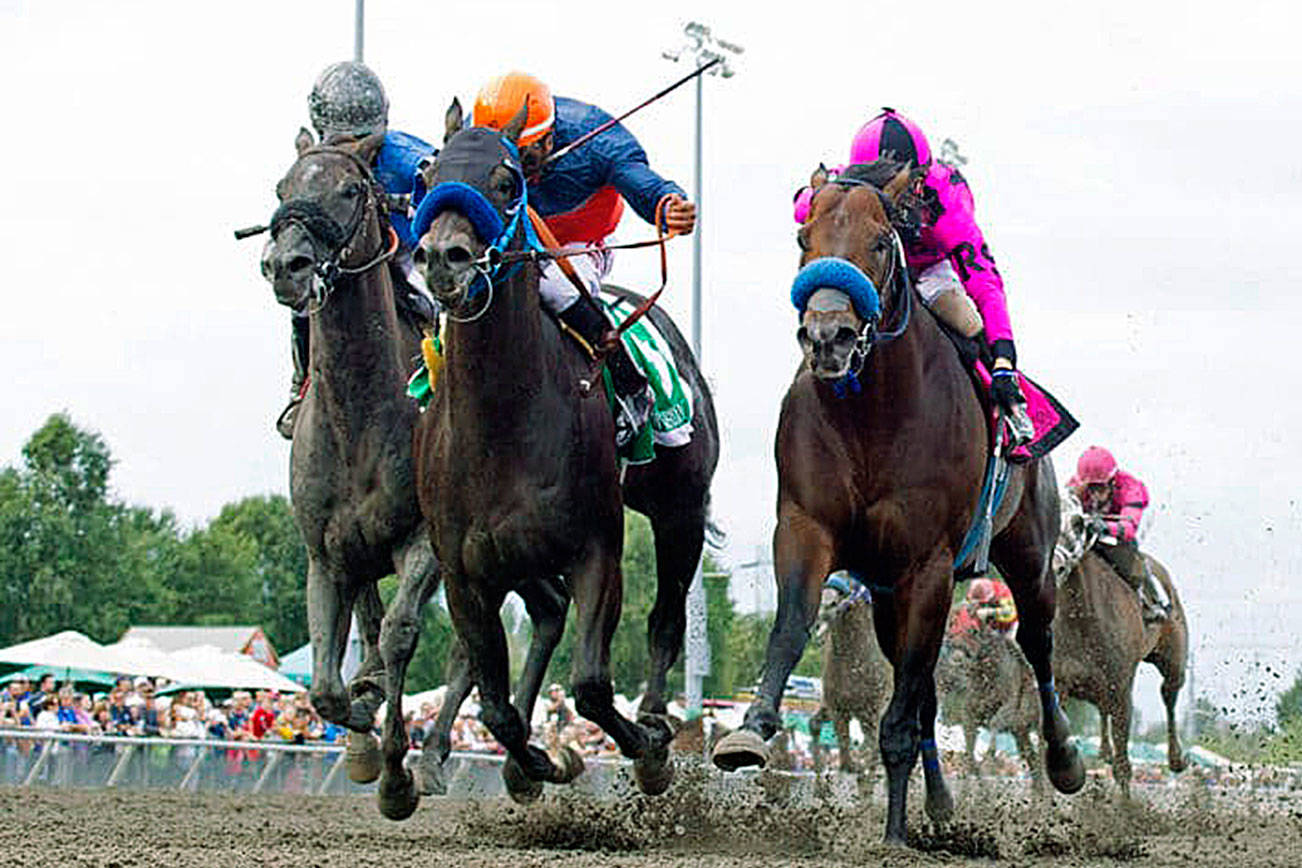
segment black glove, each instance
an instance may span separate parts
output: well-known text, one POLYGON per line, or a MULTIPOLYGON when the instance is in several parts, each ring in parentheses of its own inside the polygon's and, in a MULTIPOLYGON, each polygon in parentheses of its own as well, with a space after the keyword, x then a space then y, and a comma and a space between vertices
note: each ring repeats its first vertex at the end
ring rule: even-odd
POLYGON ((1006 411, 1011 411, 1015 404, 1025 404, 1026 400, 1020 388, 1016 371, 1011 368, 997 368, 992 372, 991 396, 1000 407, 1006 411))
POLYGON ((1089 518, 1087 525, 1088 529, 1092 530, 1100 536, 1106 536, 1111 534, 1106 521, 1102 517, 1094 516, 1089 518))

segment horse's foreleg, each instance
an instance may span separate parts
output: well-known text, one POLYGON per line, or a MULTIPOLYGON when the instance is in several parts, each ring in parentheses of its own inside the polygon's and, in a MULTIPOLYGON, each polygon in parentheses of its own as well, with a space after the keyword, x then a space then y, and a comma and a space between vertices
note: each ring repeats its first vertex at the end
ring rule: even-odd
POLYGON ((356 591, 342 571, 326 566, 321 558, 309 555, 306 593, 308 609, 308 624, 313 656, 313 678, 310 694, 312 705, 325 720, 362 732, 369 732, 373 720, 360 727, 351 719, 348 694, 341 677, 340 666, 345 650, 356 591))
POLYGON ((1159 666, 1164 677, 1161 687, 1161 693, 1166 713, 1168 744, 1168 766, 1173 772, 1180 773, 1186 768, 1187 762, 1180 743, 1176 719, 1176 706, 1179 692, 1183 683, 1183 671, 1176 672, 1171 668, 1159 666))
POLYGON ((564 582, 557 576, 526 585, 517 591, 523 599, 533 626, 531 642, 515 694, 515 705, 523 720, 531 722, 535 703, 552 656, 563 634, 569 603, 569 594, 564 582))
POLYGON ((933 667, 933 671, 927 673, 923 684, 919 714, 922 740, 920 744, 926 791, 925 808, 927 815, 935 823, 945 823, 953 816, 954 802, 943 777, 935 734, 935 724, 938 706, 933 667))
MULTIPOLYGON (((940 551, 922 569, 898 582, 892 595, 873 607, 879 640, 894 668, 894 691, 880 728, 879 743, 888 783, 888 805, 885 841, 903 845, 906 841, 906 806, 908 779, 923 743, 923 714, 927 714, 931 757, 935 760, 934 719, 936 709, 934 671, 942 639, 950 597, 950 576, 952 557, 949 552, 940 551)), ((938 760, 932 772, 939 775, 938 760)), ((928 787, 928 804, 933 801, 928 787)))
POLYGON ((800 512, 780 516, 774 539, 776 577, 778 581, 778 606, 767 647, 765 665, 758 695, 747 712, 743 726, 766 739, 770 738, 782 727, 778 709, 789 677, 805 648, 818 610, 822 584, 832 568, 833 549, 831 536, 825 529, 800 512))
POLYGON ((810 747, 811 762, 816 773, 822 771, 822 756, 823 752, 821 734, 830 714, 825 707, 821 705, 809 720, 808 725, 811 738, 810 747))
POLYGON ((1099 717, 1100 737, 1099 760, 1111 766, 1114 755, 1114 750, 1111 732, 1111 719, 1107 710, 1101 704, 1096 707, 1099 717))
POLYGON ((481 719, 501 746, 508 752, 524 779, 506 777, 509 794, 518 799, 531 800, 537 796, 539 788, 528 782, 560 779, 561 774, 545 752, 528 744, 529 726, 509 700, 509 649, 500 616, 501 595, 462 576, 455 576, 450 573, 446 578, 447 600, 454 625, 472 666, 471 674, 480 691, 481 719))
POLYGON ((360 666, 349 682, 348 688, 351 699, 350 718, 355 730, 368 729, 374 725, 377 710, 385 698, 385 662, 379 647, 380 636, 385 611, 376 582, 368 582, 359 589, 353 610, 356 617, 363 646, 363 656, 360 666))
POLYGON ((391 819, 406 819, 419 803, 419 795, 411 774, 403 765, 411 740, 404 721, 402 702, 406 671, 419 640, 422 611, 439 584, 440 574, 428 537, 423 530, 395 554, 395 565, 401 582, 388 612, 383 618, 379 646, 386 676, 387 711, 383 727, 384 771, 377 794, 381 813, 391 819))
POLYGON ((1119 689, 1111 700, 1109 713, 1113 738, 1113 749, 1112 774, 1124 797, 1129 798, 1132 769, 1128 753, 1128 744, 1132 710, 1132 683, 1125 684, 1123 689, 1119 689))
POLYGON ((422 753, 419 766, 422 795, 441 795, 447 792, 447 784, 443 775, 443 767, 451 751, 451 731, 461 707, 473 686, 470 664, 463 643, 456 638, 449 652, 447 688, 434 725, 427 733, 422 746, 422 753))
POLYGON ((833 716, 833 724, 838 744, 839 755, 839 767, 841 771, 854 774, 859 770, 853 756, 849 728, 850 718, 848 714, 836 713, 833 716))

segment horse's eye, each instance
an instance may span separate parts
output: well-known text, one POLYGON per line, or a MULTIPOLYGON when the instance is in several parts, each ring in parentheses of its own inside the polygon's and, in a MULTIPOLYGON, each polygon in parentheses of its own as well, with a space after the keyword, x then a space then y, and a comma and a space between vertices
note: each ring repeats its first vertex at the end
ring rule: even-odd
POLYGON ((800 250, 805 251, 809 251, 809 243, 805 233, 801 231, 797 233, 796 241, 800 250))
POLYGON ((510 198, 514 198, 516 185, 514 177, 505 177, 498 180, 494 185, 495 192, 503 197, 510 198))
POLYGON ((362 194, 362 185, 356 181, 347 183, 340 192, 343 197, 350 200, 355 199, 362 194))

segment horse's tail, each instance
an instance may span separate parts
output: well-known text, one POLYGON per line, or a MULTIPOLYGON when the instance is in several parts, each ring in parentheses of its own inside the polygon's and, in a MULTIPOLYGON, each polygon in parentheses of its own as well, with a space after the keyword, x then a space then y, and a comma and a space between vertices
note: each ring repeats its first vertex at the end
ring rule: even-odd
POLYGON ((727 540, 727 535, 723 528, 710 517, 707 516, 705 527, 706 544, 711 548, 717 550, 723 548, 727 540))

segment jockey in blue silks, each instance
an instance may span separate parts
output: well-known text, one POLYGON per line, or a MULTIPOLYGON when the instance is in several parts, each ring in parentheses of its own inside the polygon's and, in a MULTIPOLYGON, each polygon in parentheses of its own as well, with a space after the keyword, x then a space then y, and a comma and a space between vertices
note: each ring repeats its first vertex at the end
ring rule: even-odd
MULTIPOLYGON (((525 125, 518 139, 522 167, 527 180, 529 202, 562 247, 585 249, 586 253, 568 258, 592 298, 596 298, 613 262, 604 244, 619 222, 625 202, 650 224, 661 210, 665 228, 685 235, 695 228, 696 209, 679 186, 651 170, 644 148, 626 128, 617 123, 574 149, 560 153, 568 145, 612 120, 604 110, 577 100, 553 96, 547 84, 526 73, 514 72, 493 79, 480 90, 473 109, 473 125, 501 130, 527 105, 525 125)), ((654 395, 644 375, 638 369, 619 340, 609 344, 610 323, 598 306, 588 303, 554 261, 541 268, 539 291, 545 308, 594 346, 613 346, 606 360, 620 411, 615 421, 617 444, 622 446, 641 430, 654 406, 654 395)))
MULTIPOLYGON (((389 103, 376 73, 361 63, 346 61, 329 65, 318 77, 308 99, 310 119, 321 144, 358 139, 384 131, 384 139, 370 166, 388 197, 389 218, 399 240, 399 250, 390 262, 398 315, 422 323, 436 320, 437 309, 414 270, 410 252, 417 240, 412 238, 408 212, 425 192, 420 170, 431 162, 438 149, 416 136, 387 128, 389 103)), ((292 312, 293 376, 289 403, 275 425, 284 438, 292 440, 294 419, 305 387, 309 345, 308 311, 303 309, 292 312)))

